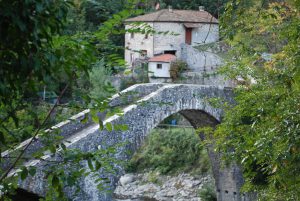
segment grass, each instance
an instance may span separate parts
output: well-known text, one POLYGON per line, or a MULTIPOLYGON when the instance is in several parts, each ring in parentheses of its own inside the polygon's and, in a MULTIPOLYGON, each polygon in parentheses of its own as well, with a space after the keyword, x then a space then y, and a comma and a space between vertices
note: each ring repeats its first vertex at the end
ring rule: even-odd
POLYGON ((195 174, 204 174, 210 171, 210 164, 208 156, 205 149, 202 145, 199 137, 195 133, 194 129, 190 128, 173 128, 171 129, 154 129, 152 133, 149 135, 144 144, 138 152, 134 154, 128 166, 127 171, 130 172, 158 171, 162 174, 176 174, 180 172, 195 174))

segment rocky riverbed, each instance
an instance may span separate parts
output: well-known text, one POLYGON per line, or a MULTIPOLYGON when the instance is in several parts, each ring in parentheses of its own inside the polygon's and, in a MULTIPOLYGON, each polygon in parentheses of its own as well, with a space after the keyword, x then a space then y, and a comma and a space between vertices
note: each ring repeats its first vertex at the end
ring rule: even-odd
POLYGON ((119 181, 118 185, 114 192, 114 196, 117 201, 178 201, 201 201, 199 193, 206 183, 214 183, 212 176, 209 175, 205 176, 193 176, 189 174, 180 174, 176 176, 165 176, 157 173, 151 172, 150 173, 138 174, 127 174, 121 177, 119 181))

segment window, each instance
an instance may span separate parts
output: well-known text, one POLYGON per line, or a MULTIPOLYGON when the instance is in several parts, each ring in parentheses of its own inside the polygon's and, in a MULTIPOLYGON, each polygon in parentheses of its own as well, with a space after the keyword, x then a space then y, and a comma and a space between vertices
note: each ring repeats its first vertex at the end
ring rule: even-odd
POLYGON ((176 50, 166 50, 165 49, 164 54, 169 54, 176 55, 176 50))
POLYGON ((130 36, 132 40, 134 37, 134 33, 131 33, 130 36))
POLYGON ((162 64, 157 64, 157 69, 162 69, 162 64))
POLYGON ((141 50, 140 52, 140 56, 143 58, 147 56, 147 50, 141 50))
POLYGON ((148 39, 149 36, 148 33, 145 35, 145 39, 148 39))

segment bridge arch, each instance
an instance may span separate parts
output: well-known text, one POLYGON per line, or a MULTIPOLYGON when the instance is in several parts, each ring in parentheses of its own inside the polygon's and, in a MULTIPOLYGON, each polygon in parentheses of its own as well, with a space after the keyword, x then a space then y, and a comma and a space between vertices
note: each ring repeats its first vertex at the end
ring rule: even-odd
MULTIPOLYGON (((230 89, 206 86, 190 85, 167 85, 152 93, 133 105, 126 108, 124 115, 115 123, 119 123, 129 125, 129 131, 116 134, 108 141, 104 140, 102 141, 109 145, 111 140, 113 145, 115 139, 124 140, 129 142, 125 149, 130 150, 130 154, 136 152, 142 144, 146 136, 167 117, 173 114, 179 113, 185 117, 195 129, 208 126, 214 127, 221 122, 223 111, 222 109, 213 107, 209 102, 211 98, 219 98, 232 103, 232 93, 230 89)), ((242 174, 238 166, 232 165, 229 167, 222 168, 220 162, 220 154, 214 151, 214 145, 209 145, 207 148, 211 162, 216 185, 218 200, 222 201, 243 200, 247 200, 247 198, 240 194, 239 190, 243 183, 242 174)), ((203 134, 199 134, 201 139, 205 138, 203 134)), ((129 159, 127 154, 127 156, 120 157, 129 159)))
MULTIPOLYGON (((208 101, 212 98, 217 98, 229 102, 233 102, 233 95, 230 89, 222 87, 176 84, 171 84, 163 86, 131 105, 125 108, 122 116, 115 115, 105 120, 104 123, 111 123, 112 125, 121 124, 125 124, 129 127, 127 131, 115 131, 99 130, 99 125, 95 125, 84 132, 82 132, 73 137, 69 138, 67 146, 71 148, 77 148, 86 151, 94 151, 100 147, 103 148, 124 142, 127 142, 125 146, 121 147, 116 155, 119 160, 128 160, 130 156, 128 151, 134 153, 142 144, 145 138, 150 132, 154 128, 167 117, 173 114, 178 113, 182 114, 191 124, 195 128, 206 126, 215 126, 222 120, 223 110, 215 107, 208 101)), ((215 152, 213 143, 207 147, 210 159, 212 163, 213 173, 215 179, 218 198, 218 201, 244 201, 251 200, 240 194, 240 189, 243 183, 242 175, 238 166, 232 165, 229 167, 221 168, 220 161, 220 154, 215 152)), ((93 182, 94 179, 88 176, 83 178, 80 184, 81 191, 80 196, 73 200, 109 201, 111 198, 109 194, 99 192, 96 186, 93 182)), ((37 192, 41 190, 41 185, 32 185, 32 183, 37 183, 34 178, 30 181, 22 184, 25 189, 30 187, 32 192, 37 192)), ((124 172, 120 166, 120 174, 117 176, 111 176, 111 186, 113 189, 119 177, 124 172)), ((39 162, 36 166, 44 166, 43 162, 39 162)), ((39 172, 40 177, 43 172, 39 172)), ((88 168, 87 163, 84 167, 88 168)), ((202 134, 201 138, 205 138, 202 134)))
POLYGON ((39 195, 32 193, 20 188, 16 189, 16 190, 13 195, 9 196, 12 201, 38 201, 42 198, 39 195))

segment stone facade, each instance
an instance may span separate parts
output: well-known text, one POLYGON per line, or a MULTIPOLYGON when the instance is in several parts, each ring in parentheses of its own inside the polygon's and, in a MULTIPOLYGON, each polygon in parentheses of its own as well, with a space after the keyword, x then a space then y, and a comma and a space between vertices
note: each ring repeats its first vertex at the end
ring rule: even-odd
MULTIPOLYGON (((146 34, 137 33, 133 33, 127 32, 125 35, 125 60, 128 66, 132 67, 135 61, 139 59, 144 57, 141 53, 142 49, 146 51, 146 56, 149 57, 153 57, 154 55, 153 51, 154 45, 153 41, 155 37, 151 34, 149 34, 146 38, 146 34)), ((127 31, 128 30, 134 27, 133 25, 128 24, 124 26, 127 31)), ((147 26, 153 27, 155 23, 147 23, 147 26)))
MULTIPOLYGON (((130 128, 126 131, 115 131, 99 130, 99 125, 93 124, 72 135, 65 139, 67 147, 80 149, 85 152, 94 151, 100 148, 104 149, 109 146, 113 146, 122 142, 127 142, 124 146, 118 148, 118 151, 115 157, 120 160, 128 160, 131 156, 142 144, 145 138, 159 123, 172 114, 179 113, 183 115, 195 128, 206 126, 216 126, 221 120, 223 112, 220 108, 215 108, 209 104, 209 98, 220 98, 232 103, 233 96, 231 90, 227 88, 221 87, 176 84, 164 85, 156 85, 146 84, 144 90, 143 85, 135 86, 131 90, 139 88, 144 95, 147 90, 149 94, 137 101, 131 99, 134 103, 124 108, 124 112, 123 116, 115 115, 105 120, 104 123, 121 124, 126 124, 130 128)), ((218 195, 218 201, 247 201, 251 200, 248 196, 242 195, 239 190, 243 183, 243 179, 239 167, 234 165, 222 168, 220 164, 220 153, 214 152, 213 144, 207 147, 212 164, 213 173, 216 183, 216 187, 218 195)), ((99 192, 94 182, 94 178, 89 176, 81 178, 80 185, 81 192, 75 197, 70 198, 76 201, 88 200, 93 201, 108 201, 112 200, 111 194, 103 192, 99 192)), ((46 189, 45 180, 43 169, 50 168, 46 161, 33 161, 29 161, 26 165, 33 165, 39 168, 35 177, 31 177, 20 183, 20 187, 36 194, 43 195, 46 189)), ((120 165, 118 175, 106 175, 111 181, 109 188, 113 189, 118 179, 125 172, 120 165)), ((44 159, 49 160, 56 160, 60 156, 53 156, 49 155, 44 159)), ((71 189, 65 189, 67 195, 71 195, 71 189)), ((88 168, 87 164, 83 163, 82 166, 88 168)), ((204 136, 200 134, 200 138, 204 139, 204 136)))
POLYGON ((216 71, 218 67, 222 64, 222 60, 217 54, 217 53, 209 49, 204 51, 201 51, 189 45, 183 44, 181 46, 181 56, 180 58, 188 64, 188 67, 190 71, 195 72, 210 73, 216 71))
MULTIPOLYGON (((182 57, 182 45, 185 44, 186 33, 185 30, 184 23, 164 22, 154 22, 150 23, 148 22, 144 24, 146 24, 150 27, 152 27, 157 33, 146 36, 145 34, 137 33, 133 33, 127 32, 125 35, 125 60, 129 66, 132 66, 135 60, 144 57, 144 53, 143 50, 146 50, 146 55, 150 58, 156 55, 165 53, 165 51, 175 51, 175 54, 179 60, 180 59, 185 60, 186 58, 182 57), (169 32, 169 34, 157 34, 159 32, 169 32)), ((203 24, 199 23, 200 27, 193 29, 192 34, 192 46, 201 44, 206 43, 217 42, 219 39, 218 24, 203 24)), ((127 30, 133 27, 133 25, 127 24, 126 27, 127 30)))

